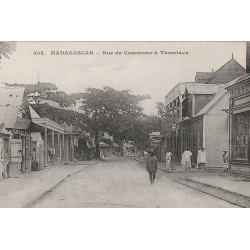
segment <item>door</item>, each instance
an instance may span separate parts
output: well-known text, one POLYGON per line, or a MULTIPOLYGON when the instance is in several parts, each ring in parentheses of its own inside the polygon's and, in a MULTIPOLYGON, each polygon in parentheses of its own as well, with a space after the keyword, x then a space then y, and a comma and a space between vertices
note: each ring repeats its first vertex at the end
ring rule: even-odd
POLYGON ((25 136, 25 161, 26 159, 25 164, 25 169, 26 171, 24 172, 31 172, 31 160, 32 162, 31 157, 31 139, 30 135, 26 135, 28 136, 25 136))

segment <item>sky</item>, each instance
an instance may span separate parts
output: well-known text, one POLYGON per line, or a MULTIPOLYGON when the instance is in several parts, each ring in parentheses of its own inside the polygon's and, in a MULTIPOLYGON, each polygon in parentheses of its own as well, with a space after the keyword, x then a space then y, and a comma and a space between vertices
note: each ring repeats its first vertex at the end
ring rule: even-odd
POLYGON ((142 105, 146 114, 153 115, 157 115, 156 102, 164 102, 164 98, 173 87, 180 82, 194 82, 196 72, 210 72, 219 68, 232 58, 232 52, 234 57, 245 69, 246 63, 246 42, 17 42, 15 51, 10 55, 10 59, 2 58, 0 66, 0 82, 32 84, 39 82, 50 82, 56 84, 59 90, 65 91, 66 93, 83 92, 85 88, 89 87, 102 88, 102 86, 109 86, 119 90, 125 89, 129 89, 135 94, 151 96, 151 99, 143 102, 142 105), (51 55, 51 51, 93 51, 93 54, 83 55, 51 55), (125 54, 128 52, 152 52, 152 54, 129 54, 125 54), (181 54, 176 54, 162 53, 159 51, 170 52, 184 52, 181 54), (44 55, 33 54, 43 51, 44 55))

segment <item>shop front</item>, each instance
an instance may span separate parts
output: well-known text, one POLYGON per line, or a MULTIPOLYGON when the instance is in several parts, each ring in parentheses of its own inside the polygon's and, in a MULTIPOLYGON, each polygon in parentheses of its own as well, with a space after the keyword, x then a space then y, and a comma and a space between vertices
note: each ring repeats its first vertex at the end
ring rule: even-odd
POLYGON ((10 133, 4 128, 4 124, 2 123, 0 126, 0 180, 4 178, 9 178, 10 176, 9 170, 10 156, 10 139, 11 133, 10 133))
MULTIPOLYGON (((68 162, 70 153, 70 136, 65 134, 64 127, 53 121, 47 118, 32 118, 32 122, 42 128, 41 136, 32 134, 33 144, 33 150, 32 148, 33 157, 40 155, 38 160, 36 160, 38 163, 41 162, 38 170, 42 169, 44 165, 45 167, 51 165, 63 162, 68 162), (39 155, 38 150, 40 153, 39 155), (43 141, 43 146, 42 144, 43 141)), ((33 130, 32 132, 37 132, 37 130, 33 130)))
POLYGON ((229 110, 228 112, 230 116, 230 148, 229 152, 230 158, 230 165, 229 170, 232 172, 244 173, 250 175, 250 113, 250 74, 247 74, 242 77, 233 85, 227 88, 230 94, 230 99, 229 110))

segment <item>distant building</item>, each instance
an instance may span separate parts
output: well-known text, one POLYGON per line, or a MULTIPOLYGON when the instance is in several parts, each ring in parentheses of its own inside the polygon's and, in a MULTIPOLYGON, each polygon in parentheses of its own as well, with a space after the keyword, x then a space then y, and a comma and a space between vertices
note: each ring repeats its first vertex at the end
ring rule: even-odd
MULTIPOLYGON (((154 151, 157 157, 160 159, 161 157, 162 152, 161 151, 161 145, 164 141, 164 137, 161 133, 161 132, 156 131, 158 132, 153 132, 149 135, 150 137, 150 147, 155 150, 154 151)), ((164 150, 163 155, 165 152, 164 150)))

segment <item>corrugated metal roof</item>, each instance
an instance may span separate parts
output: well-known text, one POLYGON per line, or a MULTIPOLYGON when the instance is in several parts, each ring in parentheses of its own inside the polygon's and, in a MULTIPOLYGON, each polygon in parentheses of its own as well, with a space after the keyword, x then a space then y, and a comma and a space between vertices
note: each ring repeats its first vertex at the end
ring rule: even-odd
POLYGON ((16 121, 22 106, 23 101, 23 97, 25 88, 10 87, 3 84, 1 84, 0 87, 0 123, 4 122, 4 127, 7 128, 14 128, 15 126, 16 121))
POLYGON ((25 88, 21 88, 5 87, 1 85, 0 88, 0 106, 22 106, 24 92, 25 88))
POLYGON ((19 111, 19 107, 14 107, 8 106, 2 107, 4 106, 0 106, 0 123, 4 123, 4 127, 7 128, 14 128, 15 126, 16 121, 18 116, 19 111))

